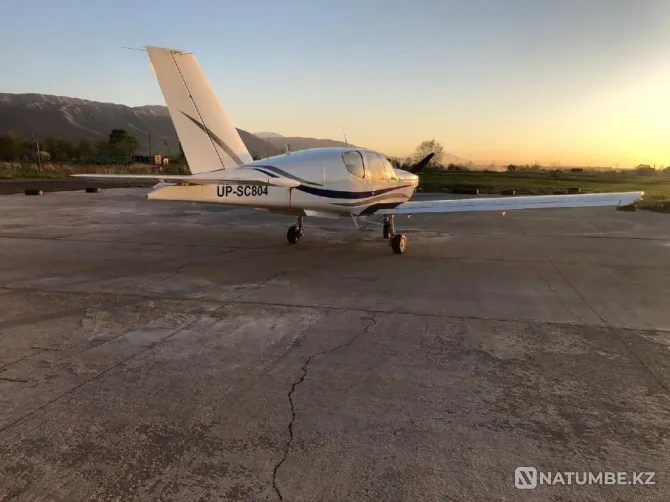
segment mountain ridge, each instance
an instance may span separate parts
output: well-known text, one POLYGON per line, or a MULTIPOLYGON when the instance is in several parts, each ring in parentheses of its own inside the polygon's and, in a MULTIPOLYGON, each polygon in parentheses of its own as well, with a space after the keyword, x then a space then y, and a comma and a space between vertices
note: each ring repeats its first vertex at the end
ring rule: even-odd
MULTIPOLYGON (((163 153, 166 149, 168 154, 175 155, 179 150, 178 138, 167 108, 162 105, 147 105, 132 107, 127 105, 89 100, 80 98, 33 93, 18 94, 0 93, 0 133, 9 131, 29 137, 35 134, 40 138, 55 136, 72 141, 78 141, 86 137, 98 140, 107 138, 112 129, 123 128, 138 138, 139 145, 136 154, 149 154, 149 141, 151 137, 151 149, 153 153, 163 153)), ((237 129, 251 156, 262 158, 268 155, 276 155, 281 153, 281 149, 275 146, 245 130, 237 129)))
MULTIPOLYGON (((95 140, 105 140, 113 129, 124 128, 138 140, 137 154, 149 155, 149 141, 151 141, 151 152, 175 155, 179 150, 179 141, 167 108, 163 105, 145 105, 132 107, 127 105, 80 98, 37 93, 0 93, 0 132, 12 132, 29 137, 35 135, 42 139, 53 136, 76 142, 89 136, 95 140)), ((346 147, 346 142, 331 139, 294 136, 286 136, 273 132, 252 133, 238 128, 238 132, 249 152, 255 159, 281 154, 287 145, 292 151, 325 147, 346 147)), ((444 163, 464 159, 445 152, 444 163)))
MULTIPOLYGON (((106 139, 113 128, 124 128, 139 141, 136 154, 149 154, 149 140, 152 153, 161 153, 176 154, 179 150, 178 139, 166 105, 145 105, 132 107, 127 105, 73 97, 34 93, 15 94, 9 93, 0 93, 0 133, 9 131, 29 137, 36 135, 40 138, 55 136, 72 141, 78 141, 87 137, 91 137, 96 140, 106 139)), ((345 143, 333 140, 297 137, 286 137, 276 133, 260 133, 262 137, 238 128, 238 132, 252 157, 259 158, 281 154, 288 143, 293 151, 326 146, 345 146, 345 143)))

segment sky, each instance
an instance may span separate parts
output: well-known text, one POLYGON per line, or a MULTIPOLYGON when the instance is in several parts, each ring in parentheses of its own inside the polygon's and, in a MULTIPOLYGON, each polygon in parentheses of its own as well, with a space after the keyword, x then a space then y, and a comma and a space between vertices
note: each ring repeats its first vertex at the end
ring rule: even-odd
POLYGON ((447 152, 480 163, 555 163, 566 165, 629 167, 640 164, 670 165, 670 0, 442 0, 234 1, 118 0, 111 2, 87 0, 9 0, 3 7, 3 27, 0 31, 0 92, 54 94, 129 105, 164 104, 145 53, 122 48, 161 45, 194 53, 236 126, 251 132, 270 131, 285 135, 341 139, 343 127, 350 142, 397 156, 408 156, 422 140, 436 138, 447 152))

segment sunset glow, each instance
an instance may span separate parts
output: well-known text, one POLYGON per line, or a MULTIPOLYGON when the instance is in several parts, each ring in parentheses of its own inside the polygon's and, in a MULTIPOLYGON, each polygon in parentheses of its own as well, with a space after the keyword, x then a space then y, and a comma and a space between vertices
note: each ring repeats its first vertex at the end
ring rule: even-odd
POLYGON ((529 163, 632 167, 638 164, 670 165, 670 3, 662 1, 560 2, 493 1, 457 2, 344 2, 331 6, 300 2, 266 3, 259 5, 195 2, 187 9, 174 0, 138 4, 124 0, 111 5, 77 1, 79 16, 74 16, 55 39, 49 34, 50 12, 61 8, 43 0, 36 9, 15 1, 6 8, 16 21, 0 33, 0 44, 13 50, 0 53, 0 92, 56 94, 131 105, 162 104, 160 91, 142 53, 122 50, 121 46, 164 45, 195 52, 237 127, 253 132, 272 131, 285 135, 342 139, 343 126, 350 142, 404 158, 423 140, 435 137, 449 153, 480 164, 529 163), (128 11, 137 19, 151 19, 160 13, 160 25, 180 28, 154 31, 139 29, 128 19, 128 11))

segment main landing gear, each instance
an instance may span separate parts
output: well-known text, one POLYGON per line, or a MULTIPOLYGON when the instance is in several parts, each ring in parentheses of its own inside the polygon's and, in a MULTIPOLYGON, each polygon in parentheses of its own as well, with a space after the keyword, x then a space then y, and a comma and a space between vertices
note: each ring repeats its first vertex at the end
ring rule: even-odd
POLYGON ((383 238, 388 239, 394 254, 405 254, 407 247, 407 239, 405 235, 395 233, 394 220, 394 215, 387 216, 384 216, 383 231, 383 238))
POLYGON ((300 215, 297 219, 297 223, 289 228, 287 232, 287 238, 288 242, 292 244, 296 244, 304 234, 304 217, 300 215))
MULTIPOLYGON (((394 220, 394 215, 384 216, 383 231, 383 237, 388 240, 394 254, 404 254, 407 249, 407 239, 405 235, 397 233, 395 233, 394 220)), ((287 239, 290 244, 296 244, 304 234, 304 216, 299 216, 295 225, 288 228, 287 235, 287 239)))

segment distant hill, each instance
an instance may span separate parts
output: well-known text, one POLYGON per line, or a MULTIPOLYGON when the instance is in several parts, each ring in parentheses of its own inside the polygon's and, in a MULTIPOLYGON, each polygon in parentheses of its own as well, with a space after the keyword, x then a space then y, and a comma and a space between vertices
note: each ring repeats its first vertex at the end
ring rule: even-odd
MULTIPOLYGON (((134 107, 111 103, 99 102, 76 98, 41 94, 20 94, 0 93, 0 132, 11 131, 29 137, 36 133, 41 140, 52 135, 76 142, 88 136, 96 140, 106 139, 113 128, 126 128, 131 135, 138 137, 139 145, 136 154, 149 154, 149 134, 151 138, 151 148, 154 153, 163 153, 167 139, 168 154, 174 155, 179 151, 177 136, 166 106, 150 105, 134 107)), ((347 144, 342 141, 304 137, 291 137, 272 132, 253 133, 238 129, 241 138, 252 156, 260 158, 281 154, 287 144, 292 151, 323 147, 343 147, 347 144)), ((442 163, 457 162, 465 160, 445 152, 442 163)))
MULTIPOLYGON (((327 139, 321 139, 305 137, 297 137, 279 136, 269 138, 270 143, 281 149, 283 149, 285 145, 290 145, 290 150, 295 151, 313 148, 334 147, 343 147, 347 146, 346 142, 327 139)), ((356 145, 348 145, 352 146, 356 145)))
MULTIPOLYGON (((308 137, 302 137, 284 136, 277 133, 267 132, 253 133, 258 137, 263 138, 271 144, 283 151, 288 144, 291 150, 295 151, 312 148, 333 147, 345 147, 347 144, 343 141, 327 139, 320 139, 308 137)), ((450 163, 461 164, 466 164, 468 160, 444 151, 442 158, 442 164, 446 165, 450 163)), ((396 160, 402 163, 406 161, 406 157, 396 157, 387 155, 388 158, 396 160)), ((357 145, 349 145, 357 148, 357 145)))
POLYGON ((253 134, 257 136, 258 137, 263 139, 272 138, 281 138, 284 137, 280 134, 272 132, 263 132, 257 133, 259 132, 253 134))
MULTIPOLYGON (((107 138, 113 128, 126 128, 131 135, 136 136, 140 143, 137 154, 149 154, 149 135, 150 133, 153 152, 164 153, 166 139, 169 154, 175 155, 178 151, 178 143, 177 136, 166 106, 154 105, 133 107, 117 104, 92 101, 76 98, 37 94, 14 94, 0 93, 0 132, 10 131, 30 137, 34 133, 40 138, 56 136, 69 140, 79 140, 89 136, 97 140, 107 138)), ((238 129, 241 138, 252 156, 263 157, 268 156, 268 142, 246 131, 238 129)), ((281 154, 281 148, 270 144, 270 155, 281 154)))

